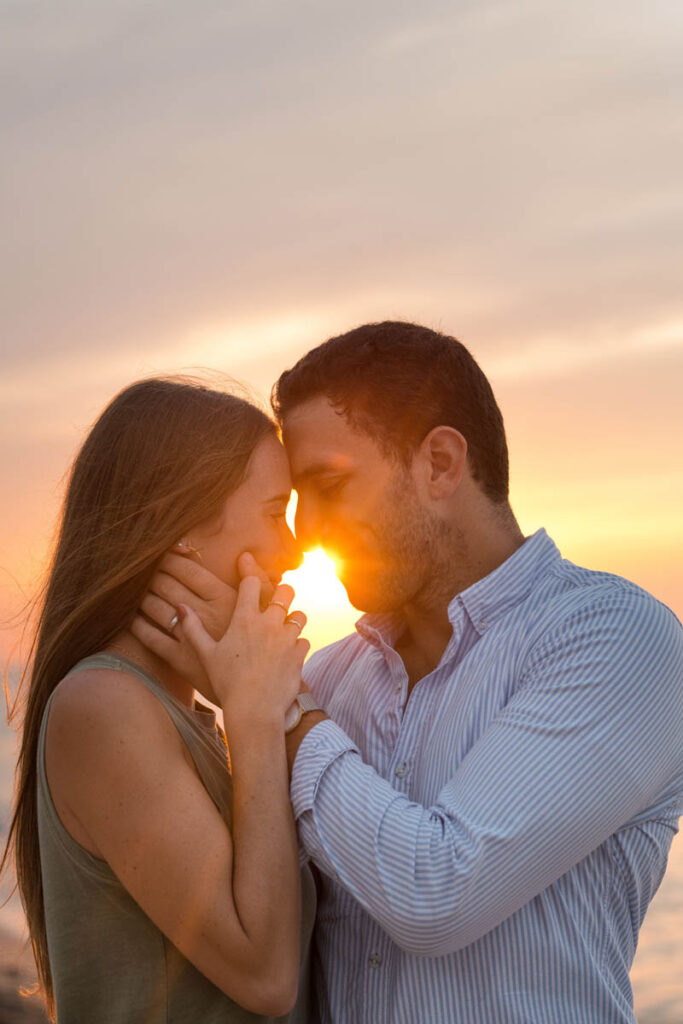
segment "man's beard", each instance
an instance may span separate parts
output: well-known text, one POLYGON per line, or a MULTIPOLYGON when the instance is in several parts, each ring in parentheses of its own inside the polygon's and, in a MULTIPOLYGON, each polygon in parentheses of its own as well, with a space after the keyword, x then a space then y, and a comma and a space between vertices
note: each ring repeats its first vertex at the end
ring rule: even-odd
POLYGON ((362 568, 357 566, 361 579, 345 581, 352 604, 364 611, 377 613, 395 611, 410 603, 427 610, 452 598, 449 590, 453 576, 453 561, 462 553, 463 541, 460 532, 420 504, 412 479, 407 471, 398 471, 384 496, 374 532, 376 544, 371 557, 362 568))

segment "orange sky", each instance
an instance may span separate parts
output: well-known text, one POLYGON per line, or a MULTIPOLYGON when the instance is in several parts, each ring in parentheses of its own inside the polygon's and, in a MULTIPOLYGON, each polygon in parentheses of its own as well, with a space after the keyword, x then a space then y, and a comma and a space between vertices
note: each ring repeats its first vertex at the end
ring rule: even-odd
MULTIPOLYGON (((0 617, 5 621, 39 577, 54 522, 63 474, 90 422, 117 389, 141 375, 204 366, 239 377, 265 397, 279 372, 317 341, 367 320, 406 317, 455 334, 469 347, 493 382, 510 440, 513 504, 526 533, 544 524, 568 558, 632 577, 683 614, 681 395, 683 380, 683 147, 682 4, 609 0, 593 5, 426 0, 421 5, 350 0, 344 5, 215 3, 144 5, 128 0, 109 5, 38 2, 5 6, 0 48, 7 86, 0 101, 5 158, 2 164, 0 458, 5 491, 0 508, 0 617)), ((316 624, 318 643, 343 622, 316 624)), ((0 632, 0 653, 7 654, 11 629, 0 632)))
MULTIPOLYGON (((598 358, 584 365, 554 369, 551 348, 519 354, 519 373, 515 362, 481 360, 491 377, 506 420, 511 452, 512 502, 526 534, 544 525, 566 556, 584 565, 625 575, 653 592, 683 617, 683 552, 679 530, 683 494, 683 473, 677 451, 680 383, 683 369, 683 350, 666 349, 653 360, 648 352, 636 351, 628 358, 598 358)), ((152 368, 171 370, 186 367, 170 354, 166 363, 155 366, 133 360, 98 381, 95 372, 84 389, 82 377, 60 376, 57 367, 43 379, 37 373, 26 395, 18 388, 13 397, 31 408, 22 426, 22 443, 10 452, 13 499, 0 509, 3 537, 13 542, 2 549, 0 587, 1 615, 6 618, 21 602, 20 584, 30 594, 43 566, 61 493, 61 478, 90 420, 119 385, 152 368)), ((298 602, 310 616, 309 636, 315 647, 346 632, 355 620, 340 588, 321 597, 303 580, 298 602)), ((265 395, 270 387, 268 349, 264 349, 262 377, 254 373, 250 382, 257 394, 265 395)), ((284 366, 307 348, 309 339, 289 354, 274 350, 284 366)), ((6 628, 0 636, 3 658, 16 631, 6 628)), ((225 369, 219 338, 210 365, 225 369)), ((237 360, 232 370, 244 379, 237 360)))

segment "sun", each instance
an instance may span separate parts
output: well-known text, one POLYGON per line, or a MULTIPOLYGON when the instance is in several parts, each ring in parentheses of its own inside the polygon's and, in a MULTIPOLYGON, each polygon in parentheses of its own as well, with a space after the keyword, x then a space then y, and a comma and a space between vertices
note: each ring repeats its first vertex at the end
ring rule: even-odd
POLYGON ((334 560, 320 547, 304 553, 302 566, 284 574, 283 581, 293 586, 296 592, 296 602, 308 613, 308 609, 329 612, 341 609, 348 605, 346 593, 336 574, 337 568, 334 560))
POLYGON ((320 548, 304 553, 302 565, 297 569, 284 574, 283 581, 295 588, 295 597, 291 607, 304 611, 308 621, 302 635, 310 642, 312 652, 352 633, 359 614, 349 603, 345 590, 336 575, 334 561, 320 548))
MULTIPOLYGON (((308 621, 302 634, 310 641, 312 651, 322 647, 352 632, 360 613, 349 604, 346 592, 337 575, 337 566, 333 558, 319 547, 304 553, 302 565, 297 569, 284 573, 283 580, 295 589, 295 597, 291 607, 305 611, 308 621)), ((287 523, 294 531, 297 494, 293 492, 287 511, 287 523)))

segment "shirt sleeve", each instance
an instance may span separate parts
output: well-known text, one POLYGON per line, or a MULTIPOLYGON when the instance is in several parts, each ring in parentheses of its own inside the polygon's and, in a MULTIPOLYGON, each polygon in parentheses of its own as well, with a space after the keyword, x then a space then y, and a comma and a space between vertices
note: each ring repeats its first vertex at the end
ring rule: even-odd
POLYGON ((652 815, 654 805, 680 801, 683 790, 683 648, 680 625, 670 611, 645 595, 610 593, 574 610, 542 635, 527 658, 514 694, 461 764, 431 807, 422 806, 396 790, 361 759, 352 741, 330 720, 319 724, 303 741, 293 769, 292 800, 303 844, 316 864, 344 887, 404 951, 417 955, 442 957, 477 940, 546 888, 626 824, 652 815))

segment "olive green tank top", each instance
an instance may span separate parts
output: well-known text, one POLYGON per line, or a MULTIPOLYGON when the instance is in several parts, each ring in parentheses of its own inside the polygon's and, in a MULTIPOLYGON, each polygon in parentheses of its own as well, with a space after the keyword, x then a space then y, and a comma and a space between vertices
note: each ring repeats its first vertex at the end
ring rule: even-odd
MULTIPOLYGON (((58 1024, 253 1024, 270 1020, 241 1008, 198 971, 158 929, 121 884, 107 863, 84 849, 63 826, 51 799, 45 771, 45 737, 51 697, 42 720, 38 752, 38 825, 49 958, 55 993, 58 1024)), ((161 702, 186 745, 204 785, 226 823, 230 824, 231 786, 226 749, 210 709, 192 711, 173 697, 160 683, 133 662, 103 652, 80 661, 71 672, 89 668, 117 669, 135 675, 161 702)), ((301 1024, 309 1020, 309 946, 315 911, 315 889, 310 869, 302 870, 302 953, 299 999, 292 1013, 277 1020, 301 1024)))

